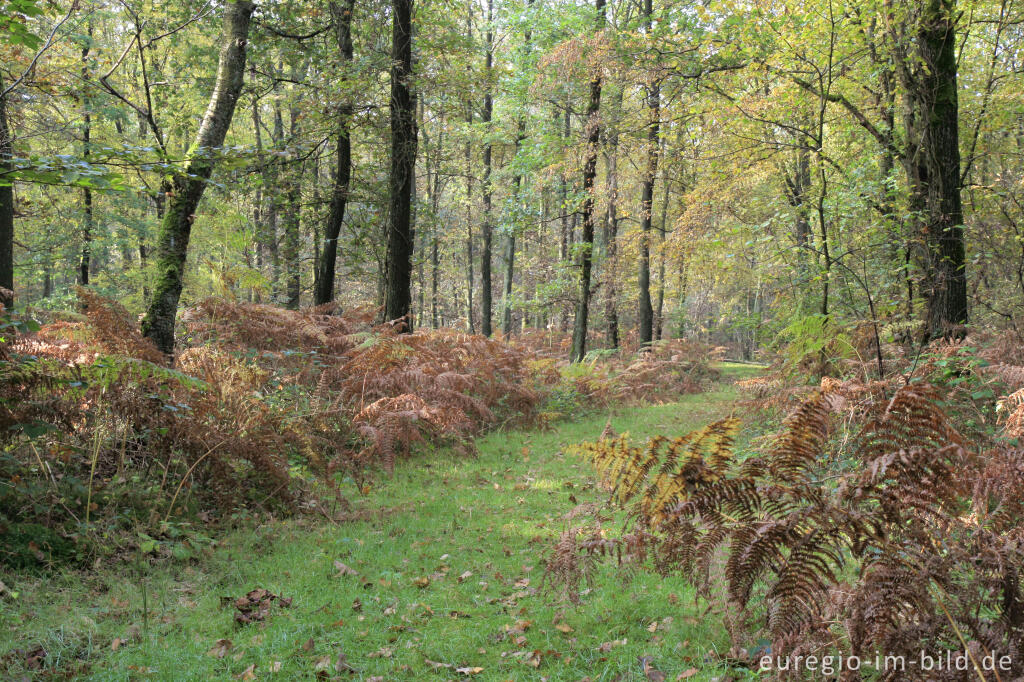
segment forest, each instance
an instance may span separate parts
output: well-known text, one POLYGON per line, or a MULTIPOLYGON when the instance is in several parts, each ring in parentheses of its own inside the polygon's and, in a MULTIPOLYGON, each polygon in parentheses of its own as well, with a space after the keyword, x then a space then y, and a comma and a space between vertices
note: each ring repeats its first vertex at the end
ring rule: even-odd
POLYGON ((1002 0, 263 0, 0 0, 0 678, 16 680, 356 679, 363 680, 1024 680, 1024 3, 1002 0))

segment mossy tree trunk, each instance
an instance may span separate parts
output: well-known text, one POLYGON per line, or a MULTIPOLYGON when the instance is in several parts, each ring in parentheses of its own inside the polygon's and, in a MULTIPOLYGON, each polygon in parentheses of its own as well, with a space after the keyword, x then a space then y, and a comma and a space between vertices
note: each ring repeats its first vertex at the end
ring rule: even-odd
POLYGON ((215 165, 215 155, 224 142, 243 83, 250 21, 255 5, 250 0, 238 0, 225 6, 224 41, 220 56, 216 82, 208 108, 202 120, 183 172, 175 174, 170 180, 171 190, 166 210, 158 236, 157 251, 158 269, 155 287, 142 323, 142 331, 163 353, 172 354, 174 347, 174 325, 183 283, 189 240, 196 210, 215 165))
POLYGON ((910 188, 909 209, 916 222, 911 234, 921 235, 919 252, 923 254, 924 280, 921 288, 927 299, 925 335, 932 338, 959 332, 968 319, 965 242, 961 189, 962 182, 959 143, 956 22, 957 12, 955 0, 925 0, 920 6, 914 29, 913 47, 897 61, 897 69, 904 89, 905 105, 906 149, 902 159, 910 188))
MULTIPOLYGON (((594 185, 597 172, 597 162, 600 138, 600 120, 599 116, 602 85, 602 75, 599 70, 594 76, 590 84, 590 91, 585 128, 587 146, 583 170, 583 182, 584 198, 582 210, 582 230, 579 259, 580 265, 580 289, 573 330, 571 360, 575 362, 582 361, 585 355, 591 294, 591 274, 593 254, 594 231, 594 185)), ((605 0, 595 0, 597 31, 603 31, 605 22, 605 0)))

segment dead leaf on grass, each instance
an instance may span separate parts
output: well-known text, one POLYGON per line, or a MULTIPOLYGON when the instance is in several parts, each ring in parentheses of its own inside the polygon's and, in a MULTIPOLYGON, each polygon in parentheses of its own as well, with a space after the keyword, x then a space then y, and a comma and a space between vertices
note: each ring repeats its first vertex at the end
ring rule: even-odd
POLYGON ((619 640, 615 640, 602 643, 596 650, 600 652, 605 653, 610 652, 613 647, 624 645, 627 643, 627 639, 621 639, 619 640))
POLYGON ((283 598, 262 588, 257 588, 233 601, 238 613, 234 614, 236 622, 242 625, 265 620, 269 613, 272 605, 275 601, 282 607, 290 607, 293 598, 283 598))
POLYGON ((651 663, 653 659, 648 656, 638 658, 647 679, 651 682, 666 682, 666 674, 654 668, 651 663))
POLYGON ((439 669, 451 669, 454 665, 445 663, 433 661, 429 659, 424 659, 425 664, 432 669, 436 670, 439 669))
POLYGON ((256 678, 255 672, 256 668, 256 664, 252 664, 242 672, 238 674, 233 676, 235 679, 244 680, 255 680, 256 678))
POLYGON ((221 659, 225 657, 228 652, 233 648, 233 642, 229 639, 219 639, 212 648, 208 651, 206 655, 215 658, 221 659))
POLYGON ((359 573, 339 560, 335 560, 333 565, 338 574, 334 577, 353 576, 358 576, 359 573))

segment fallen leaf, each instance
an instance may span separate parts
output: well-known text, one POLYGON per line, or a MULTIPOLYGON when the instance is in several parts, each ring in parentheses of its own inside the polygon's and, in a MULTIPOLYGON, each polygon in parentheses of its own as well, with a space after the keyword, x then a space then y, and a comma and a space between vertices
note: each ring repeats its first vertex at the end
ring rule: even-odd
POLYGON ((367 655, 367 658, 391 658, 393 655, 393 649, 387 647, 383 647, 378 650, 367 655))
POLYGON ((473 573, 468 570, 458 576, 457 582, 461 583, 466 580, 472 577, 473 573))
POLYGON ((277 673, 282 669, 283 665, 281 661, 272 661, 268 668, 268 672, 273 673, 277 673))
POLYGON ((423 589, 430 585, 430 579, 427 577, 420 577, 413 580, 413 584, 417 587, 423 589))
POLYGON ((339 560, 335 560, 333 565, 338 572, 336 577, 347 576, 355 576, 359 575, 359 573, 339 560))
POLYGON ((652 657, 645 656, 639 658, 644 673, 647 679, 651 682, 666 682, 666 674, 654 668, 651 664, 652 657))
POLYGON ((334 666, 336 672, 343 672, 356 673, 358 671, 348 663, 346 654, 341 650, 339 650, 334 666))
POLYGON ((111 643, 110 647, 112 651, 116 651, 124 644, 124 640, 120 638, 114 638, 111 643))
POLYGON ((519 620, 512 626, 505 626, 505 630, 510 634, 521 634, 528 630, 532 626, 532 621, 523 619, 524 620, 519 620))
POLYGON ((433 661, 429 659, 424 659, 425 664, 434 669, 449 669, 453 667, 452 664, 437 662, 433 661))
POLYGON ((656 631, 658 627, 658 621, 654 621, 647 626, 647 631, 652 633, 656 631))
POLYGON ((624 645, 628 642, 625 638, 620 640, 615 640, 602 643, 596 650, 605 653, 609 652, 614 647, 624 645))
POLYGON ((314 647, 314 639, 310 638, 305 642, 304 642, 301 649, 307 652, 312 651, 314 647))
POLYGON ((462 674, 469 675, 475 675, 483 672, 484 668, 477 666, 473 667, 464 667, 455 669, 455 672, 462 674))
POLYGON ((235 679, 244 680, 256 680, 255 671, 257 665, 253 664, 246 668, 243 672, 233 676, 235 679))
POLYGON ((565 622, 561 622, 554 626, 559 631, 566 634, 572 633, 575 630, 565 622))
POLYGON ((700 672, 695 668, 690 668, 678 675, 675 679, 678 681, 687 679, 696 675, 700 672))
POLYGON ((224 658, 228 652, 233 648, 233 642, 228 639, 219 639, 214 646, 207 652, 207 656, 209 656, 220 659, 224 658))

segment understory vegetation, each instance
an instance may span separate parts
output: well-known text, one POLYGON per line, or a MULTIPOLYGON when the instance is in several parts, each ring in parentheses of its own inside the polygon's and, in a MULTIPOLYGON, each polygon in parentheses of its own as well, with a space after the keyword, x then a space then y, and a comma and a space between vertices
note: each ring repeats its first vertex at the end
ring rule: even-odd
POLYGON ((91 562, 102 556, 154 552, 157 545, 183 559, 201 552, 211 540, 193 527, 255 514, 304 512, 332 518, 347 509, 366 484, 370 467, 393 470, 396 459, 410 454, 417 444, 452 445, 468 455, 473 449, 472 437, 488 429, 546 425, 570 416, 629 401, 665 401, 705 389, 715 376, 709 349, 699 344, 667 342, 641 358, 570 365, 520 346, 449 330, 397 334, 392 325, 374 325, 372 313, 335 314, 334 305, 298 313, 264 305, 208 301, 184 313, 186 345, 169 368, 120 305, 81 289, 82 313, 40 326, 9 318, 0 350, 0 435, 4 448, 0 462, 0 518, 5 539, 0 562, 18 567, 91 562))

